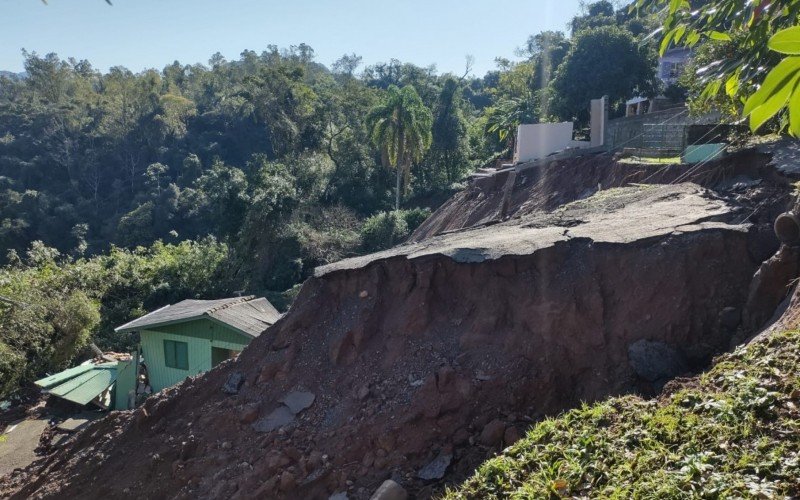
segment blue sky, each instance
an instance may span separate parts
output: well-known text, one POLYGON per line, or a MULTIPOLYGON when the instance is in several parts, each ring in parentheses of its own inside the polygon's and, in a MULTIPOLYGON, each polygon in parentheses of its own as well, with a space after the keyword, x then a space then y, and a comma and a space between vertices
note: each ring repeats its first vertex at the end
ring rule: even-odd
POLYGON ((152 67, 159 69, 175 60, 185 63, 206 63, 212 54, 219 51, 228 59, 235 59, 245 48, 261 52, 269 43, 284 47, 305 42, 315 49, 317 62, 329 65, 343 54, 356 52, 368 65, 394 58, 424 66, 435 64, 440 72, 463 73, 466 54, 474 55, 473 73, 480 75, 493 68, 496 55, 514 59, 514 50, 525 42, 528 35, 547 29, 565 30, 569 20, 579 9, 580 0, 371 0, 112 0, 114 5, 109 7, 103 0, 49 0, 47 6, 39 0, 0 0, 0 70, 23 71, 22 48, 42 54, 53 52, 64 58, 88 59, 95 67, 105 71, 111 66, 122 65, 134 71, 152 67))

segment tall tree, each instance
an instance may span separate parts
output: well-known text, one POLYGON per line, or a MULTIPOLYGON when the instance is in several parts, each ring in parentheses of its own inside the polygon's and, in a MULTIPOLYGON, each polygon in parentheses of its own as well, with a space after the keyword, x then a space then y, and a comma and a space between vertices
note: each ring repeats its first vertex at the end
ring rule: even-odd
MULTIPOLYGON (((453 78, 449 78, 445 81, 438 98, 434 112, 433 131, 433 140, 429 157, 433 168, 441 167, 447 184, 455 182, 468 164, 467 156, 469 148, 466 142, 467 123, 462 110, 463 102, 459 82, 453 78)), ((438 172, 431 172, 429 177, 435 177, 438 172)))
POLYGON ((406 192, 410 178, 410 169, 413 162, 418 162, 431 145, 432 139, 432 113, 424 104, 413 86, 407 85, 401 89, 391 84, 383 101, 373 108, 367 116, 367 123, 371 133, 371 138, 375 146, 380 149, 383 163, 394 168, 396 172, 395 210, 399 210, 401 195, 401 183, 406 192))

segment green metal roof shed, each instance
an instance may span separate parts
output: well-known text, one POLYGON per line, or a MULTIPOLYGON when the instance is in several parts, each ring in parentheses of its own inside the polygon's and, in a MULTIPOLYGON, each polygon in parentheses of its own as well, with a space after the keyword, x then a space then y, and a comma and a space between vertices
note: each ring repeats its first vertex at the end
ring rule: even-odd
POLYGON ((117 332, 139 331, 141 350, 148 373, 149 383, 154 391, 159 391, 181 381, 187 377, 199 374, 236 355, 280 317, 280 313, 265 299, 250 296, 215 300, 187 300, 161 308, 117 328, 117 332))
POLYGON ((135 385, 135 366, 132 358, 100 362, 90 361, 36 381, 35 384, 47 393, 80 405, 85 405, 92 403, 103 408, 128 409, 129 403, 128 393, 135 385))

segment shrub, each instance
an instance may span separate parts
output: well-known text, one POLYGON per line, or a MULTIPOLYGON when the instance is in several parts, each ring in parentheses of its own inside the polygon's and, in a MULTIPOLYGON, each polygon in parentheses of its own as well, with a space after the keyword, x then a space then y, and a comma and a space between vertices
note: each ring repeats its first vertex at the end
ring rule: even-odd
POLYGON ((404 211, 395 211, 393 212, 385 212, 379 213, 368 218, 361 229, 361 233, 364 250, 371 252, 377 251, 389 248, 402 241, 409 233, 409 227, 404 216, 404 211))
POLYGON ((411 233, 417 229, 431 214, 430 210, 426 208, 417 208, 413 209, 400 211, 407 224, 409 233, 411 233))
POLYGON ((26 364, 24 356, 14 350, 3 342, 0 342, 0 397, 6 396, 12 392, 17 388, 24 371, 26 364))

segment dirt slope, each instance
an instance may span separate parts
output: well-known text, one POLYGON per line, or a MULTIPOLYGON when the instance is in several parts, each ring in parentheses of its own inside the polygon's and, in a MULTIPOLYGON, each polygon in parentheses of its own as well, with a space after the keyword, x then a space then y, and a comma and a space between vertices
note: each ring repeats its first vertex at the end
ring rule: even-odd
POLYGON ((494 224, 509 218, 518 217, 540 211, 550 211, 564 204, 591 196, 599 191, 638 183, 651 184, 668 184, 691 182, 719 191, 728 191, 738 183, 763 182, 760 189, 772 189, 775 184, 782 185, 785 181, 772 159, 787 148, 775 145, 769 154, 746 150, 720 160, 698 165, 661 165, 631 163, 609 154, 602 154, 552 162, 539 167, 522 171, 509 180, 509 172, 471 182, 470 187, 454 196, 443 205, 413 233, 409 241, 419 241, 435 235, 471 227, 494 224))
POLYGON ((654 391, 667 378, 706 363, 713 354, 727 348, 739 324, 753 272, 778 246, 763 215, 780 206, 786 195, 765 190, 721 197, 694 184, 608 190, 547 215, 536 211, 495 226, 441 236, 322 268, 304 286, 291 311, 233 361, 154 397, 136 411, 115 413, 77 435, 66 449, 5 480, 0 493, 17 498, 52 497, 89 498, 130 494, 155 498, 323 498, 346 491, 350 498, 367 498, 383 480, 392 476, 415 496, 426 497, 446 483, 461 480, 494 451, 517 438, 521 430, 535 420, 584 401, 632 391, 654 391), (658 354, 636 370, 631 347, 644 345, 646 352, 658 354))

